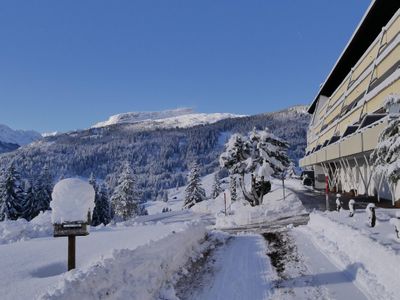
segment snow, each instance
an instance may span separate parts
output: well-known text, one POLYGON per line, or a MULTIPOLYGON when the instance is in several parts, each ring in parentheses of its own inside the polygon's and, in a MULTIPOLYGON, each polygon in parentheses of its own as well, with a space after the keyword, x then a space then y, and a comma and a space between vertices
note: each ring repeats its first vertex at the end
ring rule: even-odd
POLYGON ((354 279, 355 284, 368 294, 372 299, 396 299, 396 295, 400 294, 400 287, 398 282, 400 259, 400 245, 396 239, 393 226, 390 222, 391 217, 395 215, 395 210, 381 209, 376 209, 377 221, 377 226, 372 228, 367 225, 368 217, 365 211, 357 210, 353 218, 349 218, 347 211, 325 213, 315 212, 310 214, 310 221, 307 226, 303 226, 293 230, 307 235, 316 247, 322 252, 340 269, 347 269, 350 274, 354 279))
MULTIPOLYGON (((222 194, 214 200, 204 201, 193 206, 192 210, 196 212, 215 214, 216 220, 216 228, 226 228, 246 225, 268 221, 272 221, 281 218, 289 216, 302 214, 306 212, 301 202, 295 194, 288 190, 286 190, 285 199, 283 199, 283 193, 281 181, 276 179, 272 179, 272 185, 271 192, 265 195, 263 201, 262 205, 253 207, 246 201, 242 197, 241 192, 238 191, 239 199, 230 206, 228 204, 228 215, 225 216, 224 211, 225 207, 223 194, 222 194)), ((227 198, 230 198, 230 194, 228 190, 225 191, 227 198)))
MULTIPOLYGON (((134 262, 146 261, 150 264, 145 263, 134 272, 140 272, 145 279, 149 271, 149 279, 154 273, 144 267, 151 264, 150 260, 161 258, 163 251, 167 251, 164 262, 170 262, 176 259, 178 263, 184 260, 177 257, 171 258, 170 254, 174 251, 187 257, 191 255, 187 252, 183 252, 177 248, 187 249, 192 246, 196 249, 202 248, 194 240, 205 232, 205 225, 209 224, 208 220, 187 210, 173 213, 173 215, 163 214, 141 217, 134 221, 92 228, 90 236, 77 238, 77 269, 71 272, 67 272, 67 238, 53 238, 50 231, 47 237, 42 237, 0 245, 0 269, 0 288, 2 292, 1 299, 35 299, 40 295, 44 295, 48 298, 56 292, 61 298, 66 296, 63 292, 63 286, 69 291, 71 287, 68 282, 72 280, 74 288, 80 291, 80 297, 76 299, 93 299, 88 295, 95 292, 79 284, 76 278, 84 278, 98 266, 98 270, 107 271, 99 266, 105 265, 113 267, 116 273, 118 267, 121 272, 130 271, 133 265, 127 262, 133 257, 137 258, 134 262), (141 246, 145 246, 136 252, 131 251, 141 246), (175 245, 169 252, 168 247, 175 245), (129 269, 122 268, 126 264, 129 269), (163 239, 164 242, 154 243, 163 239), (180 237, 175 239, 175 234, 180 237)), ((107 277, 114 287, 123 288, 125 283, 117 280, 121 278, 107 277)), ((156 280, 158 277, 148 284, 149 289, 156 280)), ((168 264, 164 263, 166 270, 170 270, 168 264)), ((164 272, 162 279, 168 279, 164 272)), ((46 223, 50 224, 49 215, 46 223)), ((102 278, 99 273, 98 281, 102 278)), ((196 250, 191 254, 196 255, 196 250)), ((90 286, 95 290, 96 286, 90 286)))
POLYGON ((16 144, 21 146, 29 144, 42 138, 41 134, 37 132, 29 130, 30 131, 20 130, 14 130, 7 126, 6 125, 0 124, 0 141, 7 143, 9 143, 16 144))
POLYGON ((240 235, 231 239, 214 257, 216 264, 214 267, 216 272, 211 282, 197 295, 193 298, 200 300, 221 299, 260 299, 260 300, 269 298, 272 285, 271 281, 273 270, 266 253, 266 246, 265 242, 261 236, 252 234, 253 235, 240 235))
POLYGON ((133 112, 120 114, 112 116, 106 121, 97 123, 91 127, 95 128, 118 124, 136 124, 142 128, 185 128, 198 125, 211 124, 227 118, 232 118, 243 117, 243 115, 238 115, 227 113, 213 113, 209 114, 201 113, 195 113, 192 109, 184 108, 183 109, 179 109, 156 112, 133 112))
POLYGON ((60 181, 56 184, 53 190, 50 206, 52 210, 52 224, 61 224, 67 222, 87 222, 88 216, 88 212, 92 213, 95 205, 94 198, 95 200, 95 192, 93 188, 89 183, 77 178, 68 178, 60 181))
POLYGON ((45 212, 42 212, 35 218, 29 222, 21 218, 15 221, 10 220, 6 220, 0 223, 0 244, 5 244, 12 243, 18 241, 28 240, 34 238, 49 236, 53 235, 53 226, 51 222, 51 214, 50 210, 45 212))
POLYGON ((206 231, 204 226, 197 224, 190 224, 178 232, 174 232, 161 240, 150 242, 135 249, 128 249, 114 250, 110 256, 104 257, 88 266, 77 271, 68 273, 55 287, 43 295, 40 299, 102 299, 106 297, 114 299, 135 299, 142 300, 159 298, 160 293, 169 293, 177 272, 191 259, 196 259, 196 253, 201 253, 201 244, 205 237, 206 231))

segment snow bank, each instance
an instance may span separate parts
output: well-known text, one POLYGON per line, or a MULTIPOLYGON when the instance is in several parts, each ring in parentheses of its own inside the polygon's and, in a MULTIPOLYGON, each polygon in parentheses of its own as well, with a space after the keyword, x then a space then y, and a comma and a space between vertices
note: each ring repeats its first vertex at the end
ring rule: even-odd
POLYGON ((7 220, 0 223, 0 244, 7 244, 28 239, 49 236, 53 234, 53 226, 51 222, 51 214, 50 210, 45 212, 42 212, 35 218, 29 222, 24 219, 19 219, 15 221, 7 220))
POLYGON ((83 221, 87 221, 89 211, 93 213, 94 206, 95 192, 93 188, 89 183, 77 178, 68 178, 70 179, 65 179, 58 182, 53 189, 52 198, 50 205, 52 209, 52 222, 55 224, 60 224, 66 222, 83 221))
POLYGON ((293 229, 300 230, 308 234, 316 246, 318 246, 336 265, 342 269, 347 269, 355 279, 357 285, 363 290, 370 294, 373 299, 396 299, 400 292, 399 278, 400 254, 400 249, 394 241, 394 231, 392 227, 389 223, 390 218, 388 214, 376 212, 378 221, 376 228, 369 228, 366 223, 367 217, 365 212, 356 212, 355 218, 348 218, 348 211, 344 211, 340 213, 311 213, 309 225, 293 229))
MULTIPOLYGON (((80 269, 67 273, 62 281, 54 288, 42 295, 40 299, 136 299, 145 300, 156 299, 165 294, 174 294, 172 285, 180 269, 191 259, 196 259, 204 249, 203 243, 206 233, 205 226, 200 223, 186 223, 180 231, 174 232, 167 237, 132 250, 128 249, 116 250, 108 257, 104 258, 84 269, 80 269)), ((168 297, 162 299, 174 299, 168 297)))
MULTIPOLYGON (((262 223, 267 221, 271 221, 290 216, 298 215, 306 212, 301 202, 296 195, 288 190, 286 190, 286 199, 283 198, 283 191, 281 186, 279 180, 272 179, 272 191, 265 195, 263 200, 263 204, 259 206, 253 207, 246 201, 242 199, 232 203, 232 205, 227 207, 228 214, 226 217, 224 212, 225 208, 223 194, 222 194, 214 200, 210 200, 199 203, 192 207, 192 210, 199 213, 210 213, 216 215, 216 228, 224 228, 240 226, 251 224, 262 223)), ((228 200, 230 198, 230 194, 228 190, 225 191, 228 200)), ((239 195, 241 192, 239 188, 239 195)))

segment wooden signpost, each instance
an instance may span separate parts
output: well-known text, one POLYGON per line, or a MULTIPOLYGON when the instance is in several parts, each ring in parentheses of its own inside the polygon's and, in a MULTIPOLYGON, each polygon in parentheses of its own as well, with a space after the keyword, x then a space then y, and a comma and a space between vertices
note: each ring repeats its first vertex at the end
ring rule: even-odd
POLYGON ((87 236, 89 233, 87 229, 87 223, 79 222, 67 222, 62 224, 54 224, 54 237, 68 237, 68 271, 75 269, 76 265, 76 236, 87 236))

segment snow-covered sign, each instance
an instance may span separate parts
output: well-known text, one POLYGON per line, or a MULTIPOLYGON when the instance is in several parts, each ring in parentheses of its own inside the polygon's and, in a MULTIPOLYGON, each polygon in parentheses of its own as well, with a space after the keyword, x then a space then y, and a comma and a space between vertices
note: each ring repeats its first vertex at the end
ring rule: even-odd
POLYGON ((93 212, 95 204, 94 200, 95 198, 95 192, 93 188, 89 183, 77 178, 70 178, 59 181, 55 186, 53 190, 50 206, 52 210, 52 224, 61 224, 75 222, 88 223, 88 214, 93 212))

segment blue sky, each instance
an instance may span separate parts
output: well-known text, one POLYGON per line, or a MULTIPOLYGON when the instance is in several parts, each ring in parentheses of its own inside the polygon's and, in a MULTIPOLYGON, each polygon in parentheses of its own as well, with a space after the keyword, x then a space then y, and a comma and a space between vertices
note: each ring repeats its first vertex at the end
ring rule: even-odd
POLYGON ((0 8, 0 122, 14 128, 44 131, 63 131, 87 127, 116 113, 131 111, 149 111, 180 107, 192 107, 201 112, 229 112, 243 114, 254 114, 276 110, 296 104, 308 104, 331 69, 369 4, 369 0, 144 0, 107 0, 35 1, 1 0, 0 8))

